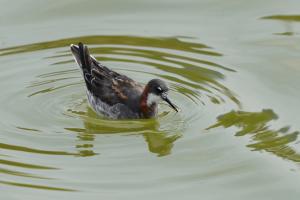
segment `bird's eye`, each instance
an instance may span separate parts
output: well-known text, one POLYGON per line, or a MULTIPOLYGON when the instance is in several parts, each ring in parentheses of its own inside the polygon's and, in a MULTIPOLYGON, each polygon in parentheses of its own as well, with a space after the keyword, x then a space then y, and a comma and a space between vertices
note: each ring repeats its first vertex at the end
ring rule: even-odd
POLYGON ((159 93, 163 92, 162 91, 162 88, 160 87, 158 87, 156 88, 159 93))

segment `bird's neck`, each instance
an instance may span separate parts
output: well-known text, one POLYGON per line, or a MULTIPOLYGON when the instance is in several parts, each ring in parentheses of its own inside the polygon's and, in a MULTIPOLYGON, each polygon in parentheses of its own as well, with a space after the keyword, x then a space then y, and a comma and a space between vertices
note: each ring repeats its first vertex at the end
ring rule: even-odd
POLYGON ((149 102, 149 90, 148 86, 146 86, 141 96, 140 103, 140 110, 143 116, 147 118, 151 118, 151 117, 155 116, 155 115, 157 111, 157 103, 155 102, 149 102))

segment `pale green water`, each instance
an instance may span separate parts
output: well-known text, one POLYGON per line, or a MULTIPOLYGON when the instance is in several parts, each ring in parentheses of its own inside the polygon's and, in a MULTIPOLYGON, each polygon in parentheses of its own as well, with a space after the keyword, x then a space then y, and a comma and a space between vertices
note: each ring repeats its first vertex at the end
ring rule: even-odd
POLYGON ((203 199, 209 200, 226 199, 284 199, 295 200, 300 198, 300 171, 299 167, 300 155, 298 132, 300 128, 299 106, 300 92, 300 1, 293 0, 239 1, 232 0, 144 1, 92 1, 66 0, 58 2, 25 0, 17 2, 2 0, 0 10, 0 87, 1 91, 0 104, 0 200, 26 199, 30 200, 75 199, 203 199), (92 53, 104 64, 143 83, 157 76, 167 81, 171 88, 170 97, 182 110, 177 114, 165 105, 161 105, 158 119, 146 120, 116 121, 99 118, 88 108, 83 80, 69 50, 69 45, 80 41, 89 45, 92 53))

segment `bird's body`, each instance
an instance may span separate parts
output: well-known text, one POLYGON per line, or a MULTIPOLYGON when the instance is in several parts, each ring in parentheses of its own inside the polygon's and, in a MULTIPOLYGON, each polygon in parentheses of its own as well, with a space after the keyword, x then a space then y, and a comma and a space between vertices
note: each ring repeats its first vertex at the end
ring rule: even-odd
POLYGON ((71 50, 76 61, 82 70, 82 74, 86 84, 88 101, 95 112, 106 116, 110 118, 117 119, 151 118, 155 116, 157 112, 157 106, 160 99, 162 99, 166 101, 177 111, 175 106, 170 102, 166 95, 168 88, 164 82, 158 79, 153 79, 144 87, 135 81, 128 77, 111 70, 98 62, 94 57, 89 54, 88 48, 81 43, 77 45, 71 45, 71 50))

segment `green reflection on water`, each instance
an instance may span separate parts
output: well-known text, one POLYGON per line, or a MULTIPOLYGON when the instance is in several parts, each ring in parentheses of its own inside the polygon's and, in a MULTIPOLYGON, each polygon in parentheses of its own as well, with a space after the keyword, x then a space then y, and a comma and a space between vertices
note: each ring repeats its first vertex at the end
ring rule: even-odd
POLYGON ((269 16, 261 17, 261 19, 279 20, 282 21, 296 22, 300 22, 300 15, 273 15, 269 16))
MULTIPOLYGON (((144 72, 174 82, 173 88, 190 99, 196 106, 199 102, 205 106, 206 100, 200 97, 200 93, 205 92, 208 100, 215 104, 225 103, 223 95, 227 97, 240 107, 240 103, 232 91, 218 81, 224 78, 223 70, 231 72, 236 72, 229 68, 208 60, 200 59, 199 55, 212 56, 222 56, 222 54, 215 51, 207 45, 183 40, 193 38, 173 37, 149 37, 127 36, 103 36, 87 36, 68 38, 46 42, 37 43, 2 49, 0 49, 0 56, 10 55, 28 52, 40 51, 52 48, 67 48, 72 43, 76 43, 81 41, 90 46, 91 52, 100 58, 100 61, 113 61, 115 62, 140 64, 153 67, 165 73, 144 72), (188 57, 186 53, 196 54, 188 57), (101 47, 95 46, 92 45, 101 45, 101 47), (132 56, 139 59, 131 58, 132 56)), ((98 119, 92 111, 80 111, 69 109, 66 111, 83 118, 84 128, 80 127, 66 127, 64 129, 78 133, 78 138, 83 141, 93 141, 95 138, 95 134, 120 133, 125 133, 130 134, 135 133, 143 135, 148 145, 149 151, 162 156, 170 153, 174 142, 181 136, 180 131, 175 131, 171 130, 165 131, 159 130, 159 125, 157 121, 140 121, 120 122, 118 121, 109 123, 105 120, 98 119)), ((77 69, 64 69, 57 71, 50 71, 37 75, 37 81, 32 81, 28 87, 31 93, 27 95, 29 98, 40 94, 43 102, 49 98, 45 99, 43 95, 56 92, 65 88, 80 85, 83 83, 76 81, 80 75, 77 69), (38 91, 32 92, 31 88, 38 88, 38 91), (79 76, 70 75, 75 73, 79 76)), ((98 155, 92 150, 93 144, 80 144, 75 147, 80 150, 77 154, 65 152, 41 150, 14 145, 1 144, 0 148, 44 154, 61 155, 89 156, 98 155)), ((47 59, 53 59, 57 58, 64 59, 63 61, 51 63, 50 65, 60 65, 71 62, 75 65, 73 60, 70 60, 70 50, 56 51, 56 55, 44 57, 47 59)), ((17 126, 18 129, 35 132, 43 132, 43 130, 38 130, 33 127, 23 127, 17 126)), ((53 98, 61 98, 58 96, 53 96, 53 98)))
MULTIPOLYGON (((77 37, 38 43, 2 49, 0 51, 0 56, 22 53, 26 52, 39 51, 51 48, 58 48, 62 47, 67 48, 72 43, 77 43, 80 41, 90 46, 90 50, 101 62, 109 61, 123 63, 139 64, 153 67, 166 73, 153 73, 153 75, 178 83, 188 86, 184 88, 176 87, 182 91, 185 95, 193 98, 198 96, 196 93, 204 92, 210 94, 206 97, 213 103, 218 104, 224 103, 224 99, 215 93, 219 93, 226 96, 240 108, 241 104, 235 94, 228 88, 218 81, 225 78, 221 70, 232 72, 236 72, 227 67, 205 59, 200 59, 199 55, 221 56, 222 54, 213 50, 205 44, 183 41, 187 38, 165 37, 149 37, 127 36, 83 36, 77 37), (184 55, 187 53, 193 53, 195 57, 184 55), (101 47, 95 47, 92 45, 101 45, 101 47), (174 50, 183 52, 173 52, 174 50), (147 48, 156 48, 154 49, 145 49, 147 48), (193 92, 190 88, 193 88, 193 92)), ((41 94, 51 93, 64 88, 73 86, 83 83, 75 82, 62 85, 52 85, 60 82, 69 81, 79 77, 73 76, 69 76, 70 73, 79 74, 76 69, 63 70, 38 75, 39 81, 32 82, 29 88, 45 85, 51 85, 51 87, 47 87, 39 90, 28 95, 29 97, 41 94)), ((70 51, 63 51, 57 52, 57 55, 45 57, 48 59, 62 58, 66 57, 68 59, 61 61, 52 63, 51 65, 62 65, 68 63, 74 63, 73 59, 70 60, 70 51)), ((205 101, 199 99, 193 102, 201 101, 203 105, 205 101)))
MULTIPOLYGON (((100 154, 97 150, 95 139, 108 133, 111 137, 136 136, 145 142, 149 151, 158 156, 165 156, 171 153, 176 141, 184 134, 184 123, 190 122, 193 117, 197 117, 200 113, 193 111, 198 109, 199 103, 205 105, 209 102, 216 104, 227 104, 226 100, 233 102, 237 107, 241 106, 239 100, 231 90, 222 84, 221 80, 225 78, 224 72, 235 72, 234 70, 209 60, 223 55, 204 44, 193 42, 189 42, 184 40, 194 41, 190 38, 172 37, 148 37, 126 36, 83 36, 19 46, 10 48, 0 49, 0 56, 14 56, 21 53, 33 52, 31 56, 35 56, 34 52, 39 52, 50 49, 52 56, 47 55, 39 59, 47 59, 50 63, 43 68, 39 65, 26 66, 26 70, 35 74, 34 79, 22 84, 26 89, 20 93, 27 97, 28 102, 32 103, 33 109, 26 105, 28 113, 39 111, 39 116, 47 118, 48 122, 66 131, 75 133, 77 137, 74 147, 78 152, 56 151, 44 150, 32 147, 27 147, 15 144, 0 143, 0 149, 36 154, 56 156, 67 156, 88 157, 100 154), (194 107, 183 111, 187 117, 183 119, 174 117, 167 112, 162 112, 157 119, 145 120, 107 120, 96 115, 87 105, 84 94, 74 95, 78 90, 84 84, 74 61, 69 51, 69 45, 80 41, 90 46, 91 53, 101 61, 116 62, 122 64, 127 63, 143 67, 136 70, 130 68, 125 70, 131 73, 150 75, 159 77, 170 82, 171 91, 182 100, 181 107, 194 104, 194 107), (66 119, 72 125, 67 125, 60 119, 66 119), (80 100, 80 108, 76 107, 80 100)), ((6 160, 2 159, 0 164, 10 167, 18 167, 22 169, 43 170, 58 169, 50 167, 6 160)), ((51 133, 51 128, 38 126, 39 120, 37 124, 13 125, 20 131, 25 131, 32 135, 37 134, 51 133)), ((43 186, 43 184, 35 185, 20 182, 0 181, 4 184, 38 189, 72 191, 64 188, 43 186)), ((21 172, 10 169, 2 169, 2 174, 27 178, 44 178, 34 174, 21 172)))
POLYGON ((7 160, 0 159, 0 164, 5 165, 7 165, 17 167, 27 168, 34 169, 43 169, 47 170, 52 169, 56 169, 58 168, 44 166, 32 164, 25 163, 23 162, 19 162, 7 160))
POLYGON ((80 112, 84 124, 84 128, 64 128, 67 130, 72 131, 77 133, 80 140, 80 144, 77 144, 76 147, 79 151, 79 156, 89 156, 98 155, 93 151, 94 145, 90 143, 95 140, 95 136, 101 134, 121 134, 125 136, 128 135, 142 135, 147 143, 149 151, 158 155, 159 156, 164 156, 170 154, 175 141, 182 136, 181 134, 172 132, 171 134, 167 132, 158 130, 160 126, 157 119, 143 120, 110 120, 99 118, 96 114, 91 108, 87 107, 87 112, 80 112))
POLYGON ((107 44, 112 45, 125 45, 141 47, 144 46, 151 47, 162 48, 166 47, 170 49, 183 51, 187 52, 205 54, 213 56, 221 56, 221 54, 213 51, 205 50, 201 50, 211 48, 203 44, 198 43, 184 42, 175 37, 167 37, 165 38, 161 37, 153 38, 149 37, 127 36, 98 36, 86 36, 70 38, 53 41, 48 42, 44 42, 26 45, 8 48, 2 49, 0 55, 4 56, 5 55, 20 53, 43 50, 46 49, 64 47, 68 46, 73 43, 83 42, 88 45, 102 44, 103 45, 107 44))
POLYGON ((259 151, 263 150, 274 154, 282 158, 290 160, 296 162, 300 162, 300 154, 293 149, 290 145, 296 141, 299 133, 298 131, 290 132, 288 127, 283 127, 278 130, 274 130, 270 129, 268 123, 279 118, 271 109, 265 109, 260 112, 231 111, 231 112, 222 115, 217 118, 217 123, 207 128, 208 130, 213 128, 222 127, 226 128, 233 127, 237 127, 241 131, 237 131, 235 135, 237 136, 252 135, 252 139, 254 143, 247 145, 247 146, 255 151, 259 151))
POLYGON ((284 22, 285 27, 286 31, 281 33, 274 33, 277 35, 290 36, 295 35, 295 31, 294 33, 292 23, 295 22, 300 22, 300 15, 272 15, 268 16, 265 16, 260 18, 260 19, 267 20, 275 20, 279 21, 284 22))
POLYGON ((38 149, 30 148, 31 147, 26 147, 15 145, 8 144, 2 143, 0 143, 0 149, 5 149, 9 150, 20 151, 30 153, 46 154, 51 155, 78 155, 74 153, 72 153, 61 151, 50 151, 38 149))
POLYGON ((45 190, 63 191, 73 192, 78 190, 76 190, 71 189, 56 187, 47 186, 41 185, 37 185, 24 183, 20 183, 8 181, 1 181, 0 179, 0 184, 2 184, 16 186, 24 188, 29 188, 45 190))
POLYGON ((11 170, 3 168, 0 168, 0 173, 7 174, 15 176, 27 177, 41 179, 52 179, 50 178, 44 177, 35 175, 33 174, 21 172, 15 170, 11 170))

